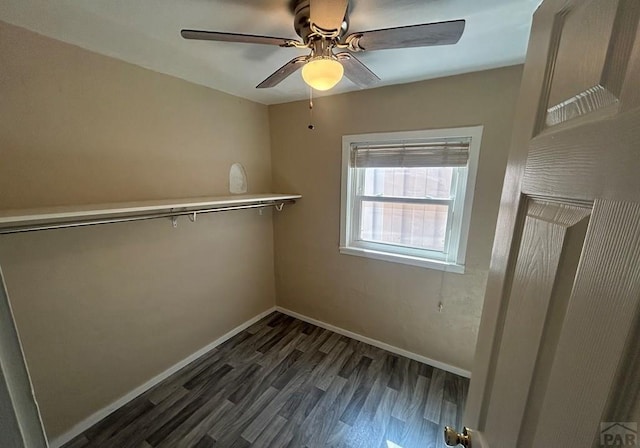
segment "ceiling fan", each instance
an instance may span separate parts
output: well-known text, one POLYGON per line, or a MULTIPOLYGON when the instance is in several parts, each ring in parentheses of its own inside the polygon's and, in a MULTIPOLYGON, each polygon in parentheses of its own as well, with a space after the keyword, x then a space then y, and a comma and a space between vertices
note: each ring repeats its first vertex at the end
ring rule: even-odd
POLYGON ((257 88, 272 88, 302 67, 303 80, 315 90, 327 90, 335 86, 341 79, 343 75, 360 87, 370 87, 381 80, 357 58, 354 53, 377 50, 456 44, 464 31, 465 20, 448 21, 374 30, 347 34, 349 23, 348 11, 349 7, 349 0, 293 0, 291 4, 294 15, 294 27, 301 40, 255 35, 184 29, 180 33, 186 39, 234 42, 273 45, 310 50, 310 54, 294 58, 259 84, 257 88))

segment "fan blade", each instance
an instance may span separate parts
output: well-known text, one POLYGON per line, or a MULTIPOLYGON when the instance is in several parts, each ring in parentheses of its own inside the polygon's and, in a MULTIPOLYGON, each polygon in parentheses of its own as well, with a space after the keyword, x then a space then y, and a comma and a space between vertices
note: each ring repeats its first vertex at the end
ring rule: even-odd
POLYGON ((308 55, 297 57, 288 62, 267 78, 259 84, 256 88, 269 88, 275 86, 299 69, 308 61, 309 57, 308 55))
POLYGON ((310 19, 311 23, 325 31, 337 31, 341 29, 347 10, 349 1, 347 0, 310 0, 310 19))
POLYGON ((335 55, 342 64, 344 68, 344 73, 346 77, 357 85, 364 88, 374 85, 380 81, 380 78, 367 67, 358 59, 353 55, 347 52, 342 52, 335 55))
POLYGON ((358 33, 354 33, 346 37, 345 42, 350 45, 350 49, 357 51, 364 51, 427 46, 448 45, 457 43, 462 35, 465 27, 465 20, 450 21, 376 30, 358 33))
POLYGON ((290 46, 292 39, 255 35, 218 32, 211 31, 191 30, 184 29, 181 32, 182 37, 186 39, 218 41, 246 43, 262 44, 284 46, 290 46))

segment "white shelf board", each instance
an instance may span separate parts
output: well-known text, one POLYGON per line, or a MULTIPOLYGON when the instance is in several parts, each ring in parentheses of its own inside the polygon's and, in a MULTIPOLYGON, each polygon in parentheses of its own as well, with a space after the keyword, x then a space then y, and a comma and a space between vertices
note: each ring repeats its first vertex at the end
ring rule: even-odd
POLYGON ((0 228, 37 222, 41 224, 54 222, 59 223, 82 219, 96 219, 110 217, 141 215, 160 212, 183 211, 195 211, 237 205, 245 205, 276 201, 293 200, 301 198, 301 195, 293 194, 284 194, 269 193, 265 194, 253 194, 218 197, 203 197, 135 202, 72 206, 64 206, 44 208, 7 210, 0 210, 0 228))

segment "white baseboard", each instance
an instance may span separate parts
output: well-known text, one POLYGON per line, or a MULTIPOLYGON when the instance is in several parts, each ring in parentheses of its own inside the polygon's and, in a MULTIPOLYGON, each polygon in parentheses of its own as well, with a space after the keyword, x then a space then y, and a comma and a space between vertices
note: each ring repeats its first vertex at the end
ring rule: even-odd
POLYGON ((59 448, 91 427, 118 409, 208 352, 271 313, 277 311, 331 331, 391 352, 435 367, 470 379, 471 372, 390 345, 317 320, 282 307, 276 306, 263 312, 225 334, 206 346, 159 374, 102 409, 96 412, 74 426, 67 432, 49 442, 50 448, 59 448))
POLYGON ((470 378, 472 373, 467 370, 425 357, 390 345, 385 343, 326 323, 309 317, 276 305, 276 310, 282 313, 342 335, 368 344, 431 366, 446 371, 450 372, 463 377, 470 378))
POLYGON ((177 363, 102 409, 98 411, 72 427, 69 431, 57 437, 49 442, 50 448, 58 448, 68 442, 88 429, 95 424, 103 419, 116 410, 167 378, 190 363, 199 358, 211 350, 247 328, 276 310, 276 308, 272 307, 240 325, 230 331, 181 361, 177 363))

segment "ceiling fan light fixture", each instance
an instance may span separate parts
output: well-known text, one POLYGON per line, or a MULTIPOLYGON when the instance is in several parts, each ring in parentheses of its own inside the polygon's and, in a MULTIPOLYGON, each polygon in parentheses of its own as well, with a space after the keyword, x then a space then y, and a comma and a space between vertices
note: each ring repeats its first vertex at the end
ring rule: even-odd
POLYGON ((306 84, 316 90, 325 91, 334 87, 342 78, 344 73, 344 69, 341 63, 334 58, 326 56, 322 56, 313 58, 302 67, 302 77, 306 84))

